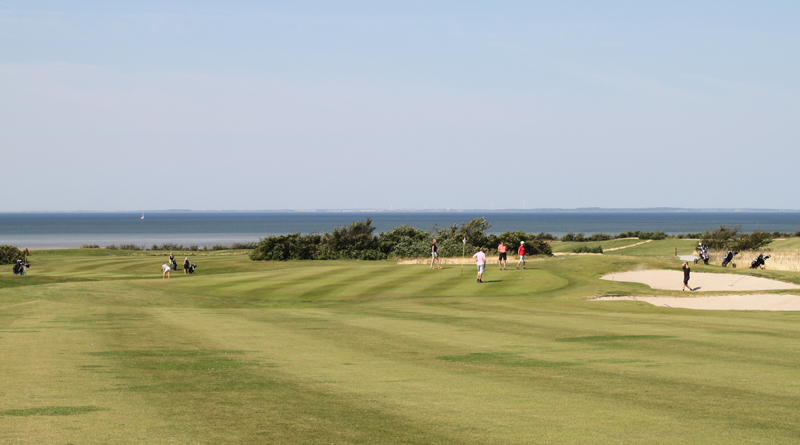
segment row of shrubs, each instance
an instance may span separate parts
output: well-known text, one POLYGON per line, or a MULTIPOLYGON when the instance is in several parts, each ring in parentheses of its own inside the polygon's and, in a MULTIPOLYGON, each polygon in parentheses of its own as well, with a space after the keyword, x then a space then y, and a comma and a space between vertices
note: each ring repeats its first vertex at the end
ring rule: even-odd
MULTIPOLYGON (((238 243, 239 242, 228 245, 218 244, 211 246, 205 246, 201 247, 197 245, 191 245, 185 246, 181 244, 169 243, 164 243, 160 245, 154 244, 148 248, 146 245, 126 244, 112 244, 105 246, 105 249, 110 250, 145 251, 208 251, 231 250, 251 250, 257 247, 258 242, 252 242, 238 243)), ((101 247, 96 244, 84 244, 81 248, 88 249, 98 249, 101 247)))
POLYGON ((24 252, 20 251, 17 247, 9 245, 0 245, 0 265, 6 264, 10 264, 14 263, 19 259, 24 259, 25 257, 24 252))
POLYGON ((772 242, 774 234, 763 231, 755 231, 749 234, 741 231, 741 226, 737 225, 732 227, 722 226, 712 231, 704 231, 700 237, 702 244, 712 250, 724 250, 729 249, 737 251, 756 250, 761 248, 772 242))
POLYGON ((253 260, 328 259, 349 259, 376 260, 392 258, 424 257, 430 255, 432 239, 436 239, 440 256, 458 256, 466 253, 471 255, 481 247, 488 253, 496 253, 496 247, 502 240, 513 252, 523 240, 526 245, 526 255, 552 255, 552 249, 546 241, 548 234, 535 235, 519 231, 505 233, 498 235, 486 233, 491 225, 482 217, 460 225, 455 224, 442 228, 435 226, 428 232, 406 225, 376 235, 370 218, 364 221, 354 222, 347 226, 335 227, 333 231, 320 234, 304 234, 296 233, 262 238, 249 257, 253 260))
POLYGON ((602 246, 599 245, 595 246, 591 246, 583 245, 573 249, 574 254, 575 253, 597 253, 602 254, 603 250, 602 246))
MULTIPOLYGON (((457 256, 465 252, 473 252, 482 247, 489 253, 494 253, 500 241, 504 241, 511 251, 517 250, 521 241, 526 241, 526 252, 530 255, 552 255, 552 250, 547 241, 594 242, 625 238, 638 238, 644 240, 659 240, 667 238, 688 239, 701 239, 703 244, 712 249, 753 250, 764 246, 777 237, 800 236, 800 232, 793 234, 778 232, 771 233, 758 231, 749 234, 742 232, 740 226, 730 227, 721 226, 713 231, 668 236, 664 231, 652 232, 630 231, 612 235, 600 233, 590 235, 568 232, 560 238, 549 233, 530 234, 520 231, 505 232, 499 235, 486 233, 491 226, 484 218, 477 218, 467 223, 455 224, 442 228, 435 226, 428 232, 406 225, 375 235, 371 219, 352 223, 347 226, 335 227, 332 232, 305 234, 296 233, 262 238, 259 242, 235 243, 229 246, 219 244, 212 246, 184 245, 169 243, 150 246, 129 244, 109 245, 104 248, 112 250, 191 251, 208 251, 242 249, 252 250, 250 257, 254 260, 321 259, 357 259, 372 260, 429 256, 431 239, 437 239, 438 250, 442 256, 457 256)), ((602 253, 602 246, 583 246, 572 250, 577 253, 602 253)), ((99 245, 84 245, 83 248, 99 248, 99 245)))

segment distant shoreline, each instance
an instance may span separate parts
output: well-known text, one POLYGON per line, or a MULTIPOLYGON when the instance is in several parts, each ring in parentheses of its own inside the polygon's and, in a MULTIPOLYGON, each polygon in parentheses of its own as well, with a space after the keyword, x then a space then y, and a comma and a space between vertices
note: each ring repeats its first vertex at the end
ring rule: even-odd
POLYGON ((748 232, 759 230, 794 234, 800 231, 800 212, 780 211, 655 211, 534 211, 407 211, 390 211, 248 212, 145 212, 145 219, 141 219, 141 212, 100 212, 0 213, 0 243, 30 248, 75 248, 83 245, 134 244, 138 246, 169 243, 205 246, 252 242, 268 236, 292 233, 321 233, 371 218, 376 234, 404 225, 427 231, 435 227, 459 226, 476 218, 484 218, 491 226, 488 232, 498 234, 511 231, 522 231, 535 234, 546 233, 561 237, 568 232, 590 234, 600 233, 612 235, 631 231, 654 232, 664 231, 667 235, 692 234, 725 226, 741 225, 742 230, 748 232))

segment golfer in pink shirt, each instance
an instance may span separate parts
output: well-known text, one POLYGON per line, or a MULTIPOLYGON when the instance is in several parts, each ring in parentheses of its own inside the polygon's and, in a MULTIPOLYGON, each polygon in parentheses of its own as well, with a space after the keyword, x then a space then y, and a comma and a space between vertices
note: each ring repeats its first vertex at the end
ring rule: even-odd
POLYGON ((479 249, 481 250, 472 257, 476 259, 478 268, 477 279, 477 283, 483 283, 482 276, 485 270, 485 260, 486 258, 483 247, 479 249))

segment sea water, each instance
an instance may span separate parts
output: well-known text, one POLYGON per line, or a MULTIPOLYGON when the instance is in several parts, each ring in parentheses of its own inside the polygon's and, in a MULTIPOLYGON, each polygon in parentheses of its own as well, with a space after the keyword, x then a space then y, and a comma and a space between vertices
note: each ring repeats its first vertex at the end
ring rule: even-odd
POLYGON ((568 232, 591 234, 596 233, 615 234, 628 231, 663 231, 669 234, 696 233, 726 225, 740 225, 744 231, 762 230, 794 233, 800 230, 800 212, 768 212, 676 211, 662 212, 580 211, 535 211, 501 212, 494 211, 416 212, 387 211, 321 212, 166 212, 148 213, 143 220, 140 213, 0 213, 0 244, 10 244, 22 248, 72 248, 87 244, 126 244, 147 245, 169 243, 206 246, 258 240, 263 237, 291 233, 322 233, 355 221, 371 218, 378 234, 404 224, 424 230, 467 222, 474 218, 484 217, 491 225, 490 232, 523 231, 531 233, 545 232, 560 236, 568 232))

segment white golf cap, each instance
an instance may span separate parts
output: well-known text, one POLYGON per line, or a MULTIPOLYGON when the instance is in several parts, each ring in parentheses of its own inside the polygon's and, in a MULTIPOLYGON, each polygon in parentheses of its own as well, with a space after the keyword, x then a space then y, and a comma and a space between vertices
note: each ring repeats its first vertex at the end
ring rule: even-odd
POLYGON ((524 241, 521 241, 520 244, 523 245, 524 245, 524 241))

